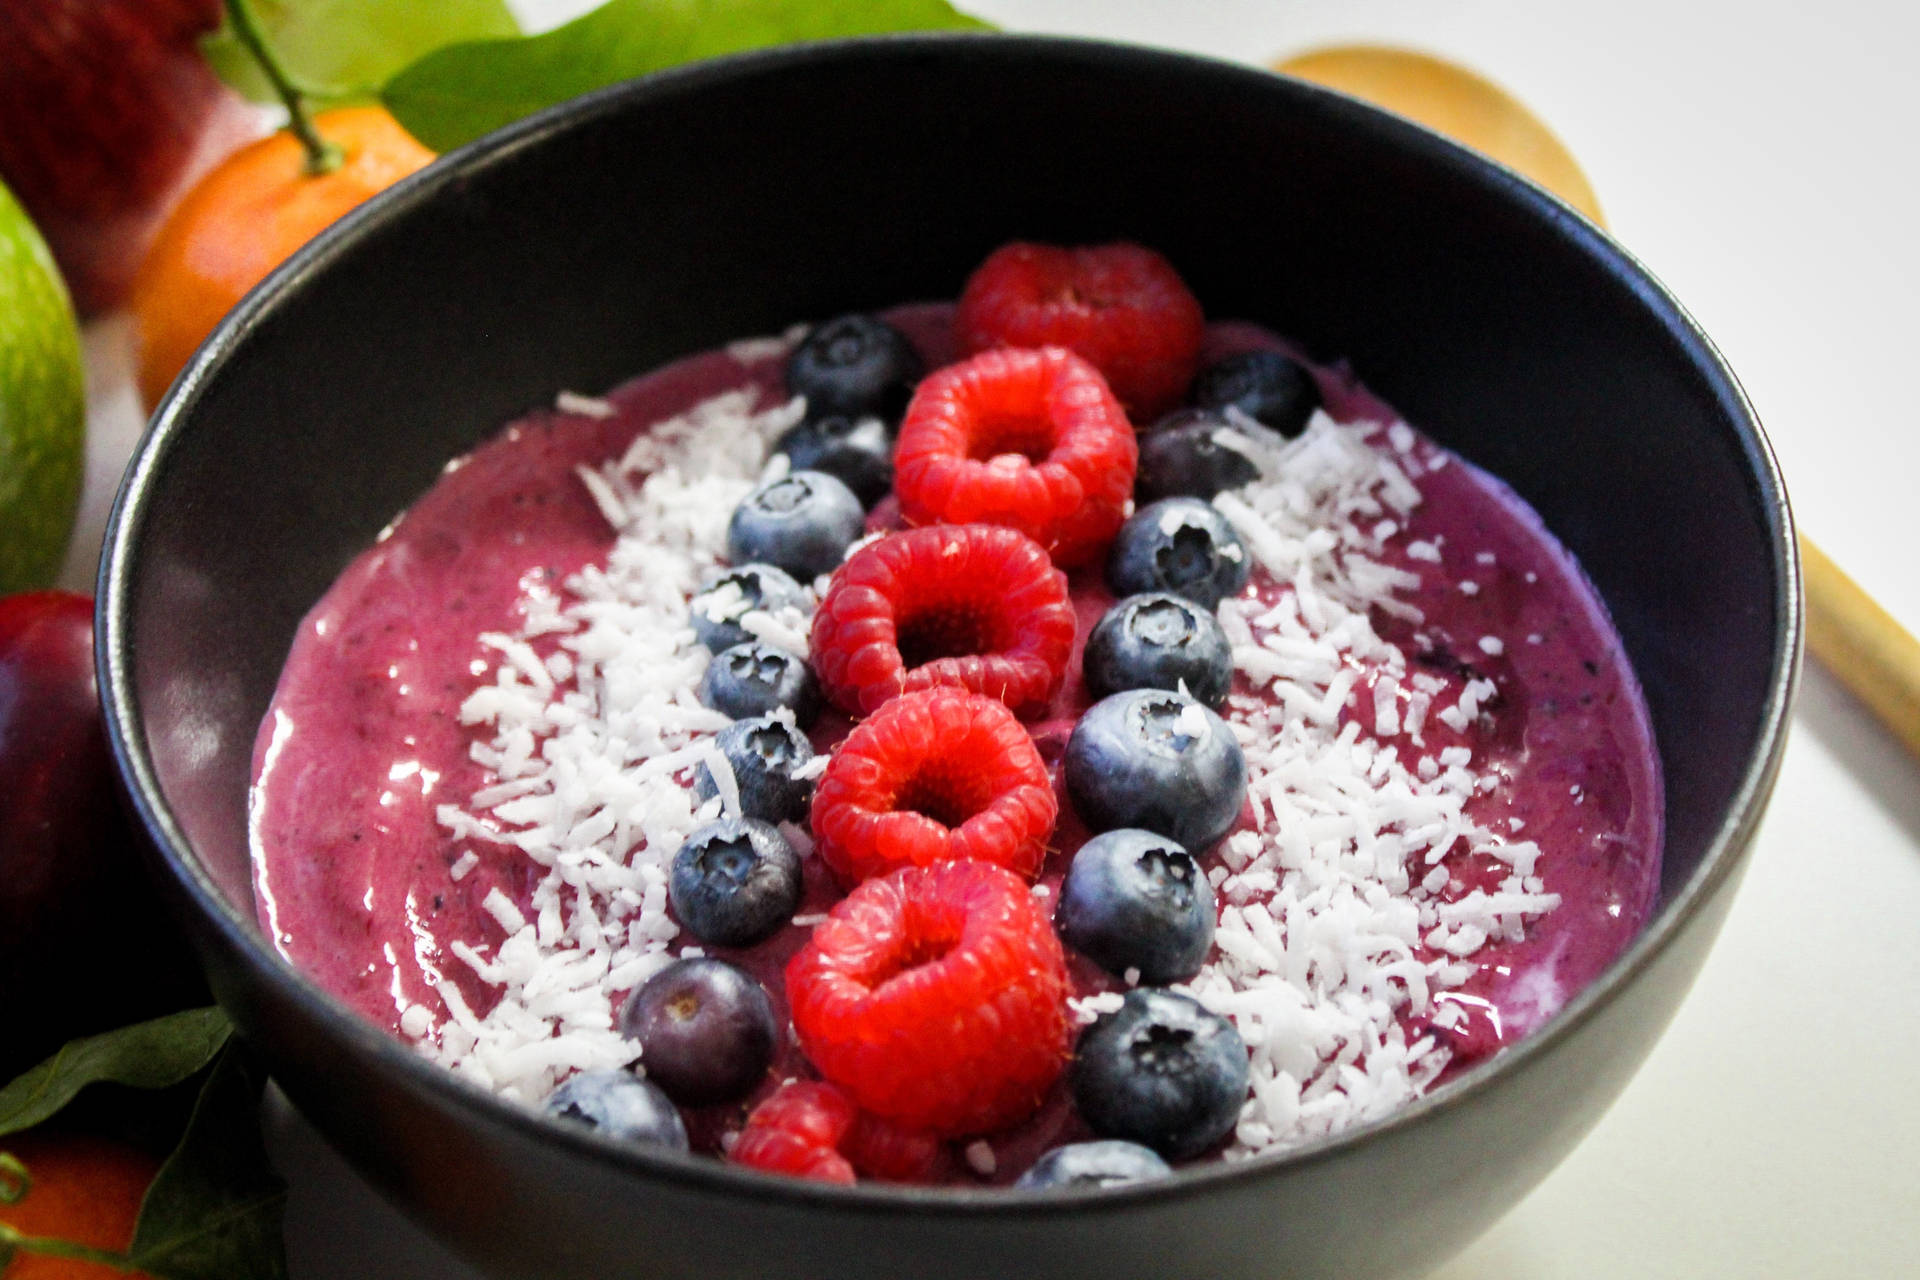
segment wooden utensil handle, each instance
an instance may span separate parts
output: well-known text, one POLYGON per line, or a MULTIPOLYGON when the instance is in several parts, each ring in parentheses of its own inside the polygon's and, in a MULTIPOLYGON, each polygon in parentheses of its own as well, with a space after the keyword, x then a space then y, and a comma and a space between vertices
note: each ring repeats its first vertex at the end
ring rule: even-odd
POLYGON ((1804 535, 1799 541, 1805 588, 1808 650, 1897 736, 1910 752, 1920 757, 1920 643, 1804 535))

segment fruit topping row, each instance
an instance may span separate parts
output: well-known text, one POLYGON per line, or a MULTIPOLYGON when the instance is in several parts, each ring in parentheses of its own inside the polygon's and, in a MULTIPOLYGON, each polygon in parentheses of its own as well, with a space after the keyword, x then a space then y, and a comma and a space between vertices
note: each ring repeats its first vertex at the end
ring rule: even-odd
POLYGON ((777 440, 768 477, 734 509, 725 532, 728 560, 689 602, 692 634, 711 653, 698 698, 730 719, 692 780, 700 798, 723 797, 727 816, 693 831, 673 858, 668 892, 675 921, 703 946, 750 949, 790 925, 803 897, 802 836, 846 892, 785 967, 783 996, 800 1050, 817 1076, 765 1088, 783 1033, 766 992, 741 966, 703 955, 675 962, 631 993, 620 1029, 641 1047, 640 1069, 576 1074, 548 1099, 549 1110, 638 1141, 688 1145, 677 1111, 762 1096, 730 1143, 732 1161, 827 1181, 930 1179, 944 1141, 997 1133, 1032 1116, 1063 1077, 1092 1140, 1054 1149, 1025 1173, 1022 1185, 1109 1184, 1153 1176, 1218 1144, 1232 1128, 1248 1086, 1248 1053, 1231 1023, 1165 986, 1195 976, 1214 944, 1215 897, 1199 859, 1236 824, 1247 794, 1247 763, 1219 711, 1231 687, 1232 659, 1215 607, 1246 586, 1253 564, 1235 531, 1207 499, 1254 476, 1248 457, 1220 443, 1225 431, 1297 433, 1319 402, 1311 376, 1284 355, 1255 351, 1199 370, 1202 309, 1164 258, 1132 244, 1070 249, 1016 243, 991 255, 967 284, 955 322, 966 359, 929 373, 904 335, 873 316, 845 316, 816 327, 786 360, 786 382, 806 414, 777 440), (1053 776, 1023 721, 1043 715, 1060 692, 1076 648, 1094 704, 1075 725, 1062 757, 1065 795, 1092 837, 1073 856, 1053 911, 1034 889, 1060 818, 1053 776), (1127 986, 1123 1000, 1075 1037, 1067 947, 1127 986), (1118 600, 1080 645, 1066 571, 1096 564, 1118 600), (822 762, 807 733, 828 705, 855 723, 822 762), (1190 398, 1141 439, 1133 422, 1171 409, 1190 398))

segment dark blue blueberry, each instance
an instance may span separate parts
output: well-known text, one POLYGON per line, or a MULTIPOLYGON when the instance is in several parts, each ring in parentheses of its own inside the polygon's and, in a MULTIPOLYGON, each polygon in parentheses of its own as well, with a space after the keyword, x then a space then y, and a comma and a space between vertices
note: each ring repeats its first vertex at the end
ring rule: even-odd
POLYGON ((697 829, 675 854, 668 881, 669 899, 678 922, 703 943, 740 948, 764 939, 790 920, 798 904, 802 887, 799 858, 775 826, 754 819, 722 819, 697 829))
POLYGON ((1191 497, 1167 498, 1142 507, 1122 525, 1109 551, 1106 581, 1117 596, 1154 591, 1167 592, 1191 600, 1209 610, 1247 584, 1252 568, 1250 557, 1228 522, 1210 503, 1191 497))
POLYGON ((549 1095, 543 1105, 548 1114, 590 1127, 613 1139, 686 1151, 689 1143, 679 1111, 659 1087, 622 1069, 581 1072, 569 1078, 549 1095))
POLYGON ((1128 1141, 1106 1139, 1069 1144, 1049 1150, 1015 1182, 1015 1188, 1042 1189, 1068 1187, 1109 1187, 1170 1176, 1172 1171, 1165 1161, 1150 1148, 1128 1141))
POLYGON ((786 432, 775 445, 775 452, 786 454, 793 469, 825 472, 842 480, 868 508, 890 492, 893 480, 892 457, 894 440, 885 422, 876 417, 853 418, 839 413, 819 418, 810 418, 786 432))
POLYGON ((771 564, 744 564, 712 573, 689 603, 689 619, 699 642, 715 653, 757 638, 738 621, 750 611, 774 612, 784 608, 801 608, 804 599, 802 586, 785 571, 771 564))
POLYGON ((1101 618, 1088 637, 1083 654, 1083 671, 1088 688, 1096 699, 1127 689, 1146 688, 1176 690, 1183 684, 1194 698, 1215 711, 1223 705, 1230 689, 1233 668, 1230 646, 1216 616, 1196 604, 1167 593, 1145 593, 1118 602, 1101 618))
MULTIPOLYGON (((809 739, 794 726, 770 715, 735 721, 717 734, 714 741, 729 763, 739 795, 741 816, 768 822, 798 821, 805 816, 811 801, 814 781, 793 776, 815 756, 809 739)), ((703 801, 717 794, 717 787, 707 765, 701 764, 695 774, 695 791, 703 801)))
POLYGON ((701 702, 738 720, 762 716, 782 707, 790 708, 800 726, 810 726, 822 707, 818 682, 808 663, 795 655, 759 642, 749 642, 728 648, 712 658, 698 688, 701 702))
POLYGON ((1232 1131, 1248 1091, 1249 1059, 1246 1046, 1232 1024, 1189 997, 1160 989, 1139 988, 1126 993, 1122 1009, 1103 1015, 1080 1036, 1068 1078, 1080 1116, 1099 1135, 1141 1143, 1174 1160, 1199 1155, 1232 1131))
POLYGON ((721 960, 703 957, 675 961, 635 991, 621 1012, 621 1035, 641 1045, 641 1065, 649 1078, 679 1104, 699 1107, 744 1097, 766 1076, 778 1031, 771 1002, 760 984, 743 970, 721 960))
POLYGON ((1298 435, 1322 400, 1315 378, 1299 363, 1277 351, 1261 350, 1227 357, 1200 371, 1193 386, 1193 403, 1201 408, 1223 410, 1230 406, 1289 437, 1298 435))
POLYGON ((1237 819, 1247 795, 1245 756, 1229 728, 1217 715, 1189 697, 1158 690, 1134 690, 1113 695, 1091 706, 1075 727, 1064 754, 1066 789, 1079 816, 1094 832, 1137 827, 1168 837, 1190 850, 1203 851, 1225 835, 1237 819))
POLYGON ((1197 973, 1211 948, 1215 925, 1214 899, 1210 883, 1193 858, 1177 842, 1143 829, 1118 829, 1094 837, 1076 852, 1061 888, 1055 922, 1061 939, 1114 975, 1124 975, 1132 968, 1138 981, 1157 985, 1184 980, 1197 973))
POLYGON ((1253 462, 1242 452, 1216 441, 1216 432, 1233 427, 1218 413, 1210 410, 1187 409, 1168 415, 1141 437, 1135 485, 1136 500, 1145 503, 1176 495, 1208 499, 1225 489, 1237 488, 1257 478, 1258 472, 1253 462))
POLYGON ((820 471, 797 471, 751 492, 735 510, 728 527, 728 558, 735 563, 762 562, 773 564, 806 582, 839 566, 848 546, 864 533, 865 512, 857 496, 839 479, 820 471))
POLYGON ((907 338, 891 325, 868 315, 851 313, 816 326, 789 356, 785 372, 789 392, 806 397, 808 417, 823 417, 838 414, 857 416, 872 415, 896 424, 924 371, 923 362, 907 338))

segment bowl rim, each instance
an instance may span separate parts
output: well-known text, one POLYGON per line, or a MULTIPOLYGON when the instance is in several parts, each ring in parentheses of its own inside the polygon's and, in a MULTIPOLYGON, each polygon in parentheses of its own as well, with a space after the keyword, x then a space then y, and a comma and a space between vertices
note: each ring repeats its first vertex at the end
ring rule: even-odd
POLYGON ((938 31, 822 41, 728 55, 609 86, 541 111, 458 148, 359 207, 303 247, 246 297, 205 341, 154 413, 123 478, 110 515, 96 586, 95 658, 110 748, 136 813, 192 907, 253 976, 384 1071, 486 1125, 503 1126, 620 1172, 675 1183, 688 1192, 731 1195, 822 1209, 960 1217, 1040 1217, 1177 1200, 1302 1170, 1464 1106, 1594 1018, 1647 968, 1739 869, 1781 764, 1803 645, 1804 611, 1792 515, 1775 455, 1735 374, 1695 320, 1642 263, 1566 203, 1512 171, 1410 121, 1319 86, 1249 65, 1154 47, 1087 38, 938 31), (131 566, 163 463, 225 359, 255 323, 375 228, 433 200, 469 174, 600 119, 725 82, 775 75, 794 66, 949 52, 964 46, 998 50, 987 57, 1063 59, 1103 69, 1154 68, 1295 95, 1317 110, 1360 127, 1547 222, 1613 279, 1627 285, 1695 363, 1735 431, 1765 515, 1778 591, 1772 623, 1776 643, 1754 752, 1698 866, 1614 961, 1534 1033, 1389 1115, 1282 1152, 1182 1168, 1169 1178, 1114 1187, 1023 1191, 994 1187, 834 1186, 764 1173, 714 1159, 630 1146, 562 1124, 456 1076, 353 1013, 269 945, 254 920, 230 902, 199 860, 159 786, 131 676, 131 566))

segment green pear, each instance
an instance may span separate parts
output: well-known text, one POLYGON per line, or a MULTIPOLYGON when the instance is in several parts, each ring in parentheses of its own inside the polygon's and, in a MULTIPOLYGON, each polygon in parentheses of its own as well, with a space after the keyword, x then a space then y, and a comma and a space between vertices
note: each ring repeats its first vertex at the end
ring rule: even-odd
POLYGON ((0 184, 0 595, 49 585, 56 576, 73 527, 84 469, 85 407, 80 339, 73 309, 46 243, 10 192, 0 184))

